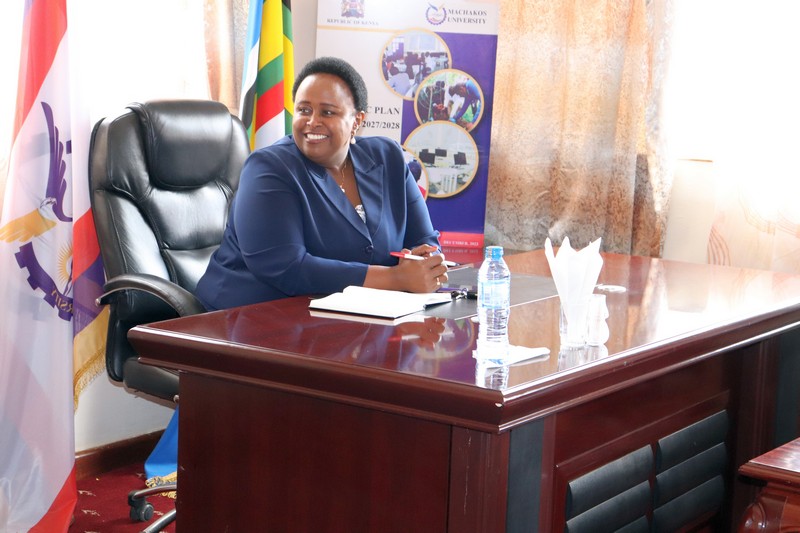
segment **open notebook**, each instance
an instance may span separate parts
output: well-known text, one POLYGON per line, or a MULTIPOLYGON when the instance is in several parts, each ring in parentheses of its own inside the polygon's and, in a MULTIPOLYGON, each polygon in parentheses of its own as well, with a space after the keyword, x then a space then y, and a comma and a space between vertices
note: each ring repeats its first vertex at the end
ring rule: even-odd
POLYGON ((387 318, 395 318, 422 311, 431 306, 449 302, 453 299, 449 292, 441 293, 410 293, 399 291, 375 289, 358 286, 349 286, 339 293, 335 293, 325 297, 312 300, 309 304, 310 309, 330 311, 387 318))

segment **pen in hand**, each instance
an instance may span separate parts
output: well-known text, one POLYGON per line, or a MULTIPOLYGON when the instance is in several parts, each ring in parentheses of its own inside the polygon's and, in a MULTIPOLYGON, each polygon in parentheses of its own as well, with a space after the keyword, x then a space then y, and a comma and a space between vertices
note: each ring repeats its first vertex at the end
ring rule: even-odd
MULTIPOLYGON (((424 260, 425 258, 421 256, 415 255, 409 253, 405 253, 392 251, 390 254, 391 256, 405 259, 418 260, 424 260)), ((448 267, 452 267, 459 266, 459 264, 455 262, 446 260, 442 263, 448 267)))

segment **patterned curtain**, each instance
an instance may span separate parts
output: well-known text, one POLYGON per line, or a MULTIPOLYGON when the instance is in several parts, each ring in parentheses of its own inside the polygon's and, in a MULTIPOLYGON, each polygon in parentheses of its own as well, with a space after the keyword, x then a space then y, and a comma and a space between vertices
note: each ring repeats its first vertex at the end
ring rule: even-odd
POLYGON ((502 243, 510 249, 540 249, 548 236, 557 244, 567 235, 574 247, 582 247, 601 236, 604 251, 657 256, 662 250, 671 179, 660 122, 662 85, 669 51, 671 0, 505 0, 501 6, 496 89, 494 99, 492 145, 486 232, 487 241, 502 243))
POLYGON ((249 0, 205 0, 205 38, 210 98, 221 102, 227 106, 232 113, 238 116, 244 57, 244 37, 246 32, 249 0))

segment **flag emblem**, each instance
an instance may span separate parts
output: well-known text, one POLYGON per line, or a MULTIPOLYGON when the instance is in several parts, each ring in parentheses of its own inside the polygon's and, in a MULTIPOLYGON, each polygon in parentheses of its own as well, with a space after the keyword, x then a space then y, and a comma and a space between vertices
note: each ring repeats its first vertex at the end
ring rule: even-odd
MULTIPOLYGON (((0 240, 10 243, 17 241, 22 243, 15 255, 18 265, 29 272, 27 282, 33 290, 41 289, 43 299, 54 309, 62 320, 70 321, 73 314, 72 281, 72 248, 71 239, 65 242, 61 239, 51 236, 50 232, 60 223, 70 224, 66 230, 71 231, 72 217, 65 212, 65 196, 68 189, 65 156, 70 154, 70 143, 61 139, 61 131, 56 124, 52 108, 47 102, 41 102, 41 108, 47 131, 47 138, 35 136, 43 146, 33 146, 34 152, 44 152, 48 154, 49 161, 45 187, 40 194, 41 198, 36 209, 10 221, 0 229, 0 240), (48 268, 40 263, 36 252, 37 248, 46 249, 49 256, 52 251, 56 260, 53 266, 54 272, 48 272, 48 268)), ((35 184, 41 180, 32 180, 35 184)))

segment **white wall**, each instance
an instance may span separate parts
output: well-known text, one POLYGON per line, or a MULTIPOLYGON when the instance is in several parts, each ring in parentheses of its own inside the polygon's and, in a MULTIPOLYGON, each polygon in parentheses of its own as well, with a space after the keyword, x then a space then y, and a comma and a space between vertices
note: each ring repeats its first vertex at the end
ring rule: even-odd
POLYGON ((161 430, 165 428, 173 412, 172 406, 156 403, 156 401, 137 396, 126 390, 119 384, 110 380, 105 372, 94 380, 80 395, 78 408, 75 414, 75 452, 79 452, 161 430))
POLYGON ((298 2, 292 2, 293 30, 293 41, 295 60, 295 72, 299 71, 307 62, 315 57, 316 39, 316 17, 318 0, 305 0, 298 2))

